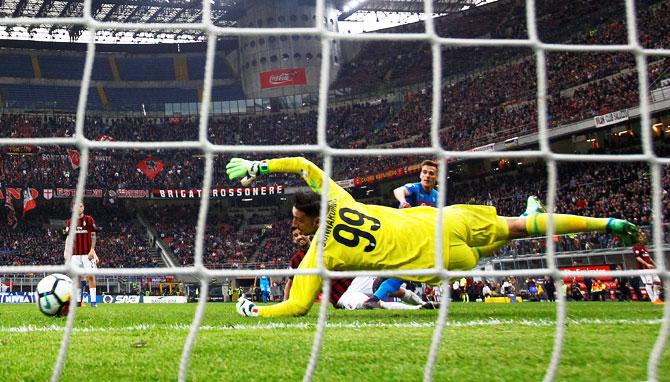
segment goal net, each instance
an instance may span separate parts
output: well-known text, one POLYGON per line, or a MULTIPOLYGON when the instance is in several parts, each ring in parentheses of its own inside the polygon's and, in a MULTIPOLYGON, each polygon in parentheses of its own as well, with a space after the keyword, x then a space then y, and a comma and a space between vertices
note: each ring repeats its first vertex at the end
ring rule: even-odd
MULTIPOLYGON (((316 0, 314 22, 306 27, 216 26, 212 14, 212 2, 202 2, 202 17, 195 23, 126 23, 103 21, 91 16, 95 1, 83 0, 83 16, 51 18, 16 17, 2 19, 3 26, 55 24, 78 25, 88 31, 84 70, 81 82, 74 135, 62 138, 0 138, 0 145, 47 145, 76 146, 80 153, 80 166, 74 205, 83 202, 92 150, 102 149, 137 150, 199 150, 205 157, 204 172, 196 232, 193 266, 174 268, 101 268, 89 273, 96 275, 177 275, 189 275, 200 279, 200 296, 207 296, 210 279, 243 276, 314 274, 323 278, 323 302, 329 299, 331 278, 365 276, 437 275, 448 285, 450 279, 457 277, 495 277, 552 275, 559 290, 565 277, 584 277, 657 275, 662 279, 666 290, 670 290, 670 275, 663 254, 663 173, 670 160, 654 152, 651 127, 650 88, 648 75, 649 57, 668 57, 670 49, 652 48, 641 44, 636 13, 636 1, 625 0, 625 29, 627 44, 572 44, 547 42, 539 38, 536 0, 525 0, 526 38, 466 38, 442 36, 437 30, 435 18, 426 17, 423 32, 400 33, 376 32, 349 35, 328 27, 328 8, 326 0, 316 0), (544 162, 547 175, 546 191, 547 211, 555 211, 557 198, 557 168, 561 163, 584 162, 646 162, 650 176, 652 209, 652 236, 657 268, 653 270, 589 271, 562 271, 557 265, 555 257, 556 250, 551 227, 546 239, 546 267, 533 269, 453 271, 444 268, 442 230, 449 222, 443 220, 441 207, 446 205, 446 192, 441 192, 438 204, 439 211, 436 229, 436 268, 411 271, 335 271, 324 268, 323 248, 320 244, 318 270, 232 270, 207 268, 204 261, 205 232, 216 156, 221 154, 261 157, 272 155, 320 155, 323 159, 323 170, 331 177, 337 159, 420 155, 439 159, 439 184, 447 184, 449 162, 452 158, 497 160, 502 157, 513 159, 537 158, 544 162), (96 141, 85 135, 85 120, 96 53, 96 31, 103 29, 136 32, 158 30, 171 31, 186 30, 202 32, 208 43, 204 71, 204 84, 200 103, 197 139, 185 141, 96 141), (216 143, 211 140, 208 131, 209 116, 212 112, 213 75, 218 36, 235 36, 277 38, 282 35, 311 36, 320 39, 320 61, 315 143, 265 145, 216 143), (431 53, 432 82, 426 88, 423 108, 431 115, 426 123, 428 143, 414 147, 377 146, 373 148, 336 147, 328 140, 329 94, 333 72, 333 41, 426 43, 431 53), (551 151, 550 82, 547 73, 547 55, 555 52, 594 53, 625 53, 634 56, 634 71, 638 86, 642 152, 637 154, 568 154, 551 151), (465 149, 456 142, 445 142, 443 122, 450 112, 445 106, 445 98, 454 96, 445 85, 445 60, 450 49, 465 47, 497 50, 524 49, 531 53, 537 90, 534 102, 529 102, 536 118, 538 148, 531 150, 500 150, 505 146, 495 145, 479 150, 465 149)), ((544 379, 550 381, 555 379, 564 345, 567 319, 565 294, 558 292, 554 345, 544 379)), ((433 374, 450 308, 448 297, 440 307, 423 375, 425 381, 433 380, 433 374)), ((181 382, 187 379, 189 362, 203 318, 207 298, 200 298, 182 353, 178 377, 181 382)), ((648 361, 648 380, 658 380, 659 365, 670 331, 670 305, 666 304, 661 328, 648 361)), ((319 360, 328 319, 328 304, 320 304, 318 323, 304 380, 312 380, 319 360)), ((77 313, 76 300, 72 300, 60 349, 51 380, 59 380, 64 366, 77 313)), ((0 266, 0 273, 62 272, 78 278, 83 270, 68 266, 0 266)), ((321 221, 326 221, 328 186, 325 182, 321 204, 321 221)), ((422 12, 426 15, 438 14, 434 8, 443 2, 424 1, 422 12)), ((76 212, 73 208, 71 218, 70 243, 75 234, 76 212)), ((498 141, 519 139, 513 135, 498 141)))

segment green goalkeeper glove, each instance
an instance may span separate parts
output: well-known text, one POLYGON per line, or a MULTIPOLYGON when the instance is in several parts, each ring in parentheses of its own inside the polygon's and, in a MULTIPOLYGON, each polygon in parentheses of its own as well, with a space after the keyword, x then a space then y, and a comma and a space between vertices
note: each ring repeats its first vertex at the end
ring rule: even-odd
POLYGON ((226 166, 226 170, 227 174, 231 180, 242 178, 241 181, 242 186, 247 186, 254 181, 258 173, 265 174, 269 172, 266 160, 262 162, 256 161, 250 161, 240 158, 232 158, 226 166))
POLYGON ((236 303, 236 307, 238 314, 247 317, 258 317, 258 309, 253 302, 241 296, 236 303))

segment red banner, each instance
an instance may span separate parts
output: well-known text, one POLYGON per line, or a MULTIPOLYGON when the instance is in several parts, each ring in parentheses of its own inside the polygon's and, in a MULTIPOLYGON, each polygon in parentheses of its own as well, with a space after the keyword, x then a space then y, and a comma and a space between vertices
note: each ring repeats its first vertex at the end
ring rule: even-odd
POLYGON ((67 154, 70 160, 73 169, 75 169, 79 168, 80 164, 80 156, 78 151, 70 149, 67 149, 67 154))
MULTIPOLYGON (((285 190, 285 185, 274 185, 272 186, 265 186, 242 188, 211 188, 211 198, 240 197, 267 196, 267 195, 284 194, 285 190)), ((202 193, 200 189, 154 189, 150 191, 153 198, 166 199, 187 199, 200 198, 202 193)))
POLYGON ((376 174, 363 177, 356 177, 353 179, 353 183, 356 187, 373 183, 389 179, 400 177, 416 172, 420 171, 420 164, 416 164, 393 169, 389 170, 376 174))
POLYGON ((133 189, 119 189, 115 191, 110 189, 109 195, 113 197, 122 198, 149 198, 149 190, 133 189))
POLYGON ((150 180, 152 180, 162 171, 164 167, 164 163, 162 160, 158 160, 151 156, 148 157, 141 161, 137 165, 137 169, 144 173, 146 177, 150 180))
MULTIPOLYGON (((55 191, 52 189, 45 189, 43 193, 45 199, 56 198, 74 198, 76 193, 76 189, 64 188, 56 188, 55 191)), ((103 198, 104 194, 102 189, 84 189, 84 196, 91 198, 103 198)))
POLYGON ((303 68, 290 68, 288 69, 282 69, 264 72, 260 72, 260 79, 261 89, 292 85, 303 85, 307 83, 305 69, 303 68))
MULTIPOLYGON (((608 265, 585 265, 583 266, 560 267, 560 270, 565 271, 609 271, 613 268, 608 265)), ((583 281, 583 277, 568 277, 564 279, 564 283, 570 283, 574 280, 579 282, 583 281)), ((612 277, 603 276, 596 278, 599 280, 608 281, 612 280, 612 277)))
POLYGON ((26 213, 30 211, 31 210, 36 208, 36 203, 35 199, 39 196, 39 194, 37 190, 33 188, 29 189, 24 190, 23 213, 23 217, 25 217, 26 213))

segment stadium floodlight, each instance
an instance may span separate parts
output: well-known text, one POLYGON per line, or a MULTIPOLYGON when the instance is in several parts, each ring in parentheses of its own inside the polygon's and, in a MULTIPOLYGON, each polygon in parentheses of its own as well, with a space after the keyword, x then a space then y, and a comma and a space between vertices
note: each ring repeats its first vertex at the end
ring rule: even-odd
POLYGON ((349 13, 357 10, 357 8, 364 4, 366 0, 351 0, 351 1, 343 6, 343 13, 349 13))

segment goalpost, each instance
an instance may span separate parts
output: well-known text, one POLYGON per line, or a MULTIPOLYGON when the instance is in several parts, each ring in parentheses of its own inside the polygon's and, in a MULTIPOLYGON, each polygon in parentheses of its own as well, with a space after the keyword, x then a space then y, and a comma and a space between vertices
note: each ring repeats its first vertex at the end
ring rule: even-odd
MULTIPOLYGON (((200 278, 200 295, 208 295, 208 280, 216 277, 311 274, 323 277, 324 302, 328 300, 331 278, 365 275, 387 276, 437 274, 444 282, 455 276, 486 276, 495 277, 552 275, 559 287, 563 277, 572 276, 584 277, 658 275, 662 279, 666 290, 670 290, 670 275, 662 253, 662 201, 661 168, 670 164, 670 158, 660 158, 654 154, 650 127, 649 87, 646 68, 647 56, 670 56, 670 49, 646 49, 639 43, 634 0, 625 0, 628 43, 623 45, 571 45, 543 43, 538 36, 534 0, 525 0, 528 39, 471 39, 438 37, 432 17, 425 20, 425 33, 400 34, 392 33, 343 34, 328 31, 321 21, 326 11, 326 0, 316 0, 316 22, 312 28, 245 28, 217 27, 211 22, 211 1, 203 1, 202 22, 173 24, 153 23, 141 24, 96 21, 92 16, 92 0, 84 0, 83 17, 69 18, 4 18, 1 23, 6 26, 53 24, 79 25, 89 29, 89 36, 76 116, 75 136, 68 138, 0 138, 0 145, 76 145, 80 151, 80 171, 76 191, 75 206, 83 200, 90 149, 199 149, 205 154, 205 168, 196 233, 194 266, 178 268, 102 268, 87 273, 98 275, 189 275, 200 278), (496 158, 500 152, 453 151, 441 145, 439 134, 442 97, 442 72, 441 51, 442 47, 462 47, 466 46, 494 47, 524 47, 532 49, 536 59, 539 151, 505 151, 504 155, 512 158, 531 157, 545 160, 548 175, 547 210, 554 211, 556 195, 557 161, 606 161, 647 162, 650 169, 652 188, 654 257, 659 267, 654 270, 607 271, 560 271, 556 265, 553 233, 550 222, 546 243, 547 268, 509 271, 448 271, 443 268, 441 231, 443 225, 441 208, 445 205, 445 193, 440 193, 438 223, 436 227, 436 268, 410 271, 360 271, 337 272, 324 269, 323 246, 319 246, 318 270, 209 270, 203 264, 204 235, 215 153, 321 153, 324 157, 324 171, 331 176, 334 156, 380 156, 424 154, 440 159, 439 183, 446 184, 446 159, 450 157, 471 158, 496 158), (138 31, 187 29, 204 32, 207 36, 207 52, 200 115, 198 141, 149 142, 94 141, 84 138, 84 118, 96 48, 95 31, 103 28, 138 31), (207 127, 210 108, 216 39, 220 35, 247 36, 270 36, 289 32, 295 35, 319 35, 322 59, 320 75, 317 134, 317 144, 264 146, 244 145, 215 145, 207 140, 207 127), (329 146, 326 137, 326 123, 330 71, 330 52, 332 40, 381 41, 425 41, 431 43, 432 59, 432 92, 431 146, 422 148, 368 149, 337 149, 329 146), (639 87, 643 153, 627 155, 593 155, 559 154, 551 152, 546 122, 547 106, 546 51, 599 52, 629 52, 635 56, 639 87)), ((551 358, 543 380, 550 381, 555 379, 563 348, 566 323, 566 301, 561 288, 556 288, 559 292, 556 315, 555 336, 551 358)), ((647 379, 657 381, 659 363, 670 333, 670 304, 665 304, 663 322, 647 364, 647 379)), ((448 298, 441 306, 424 370, 424 381, 431 381, 449 311, 448 298)), ((184 382, 187 378, 188 364, 204 313, 206 299, 200 299, 181 356, 178 379, 184 382)), ((304 381, 311 381, 318 362, 324 334, 328 306, 325 302, 320 308, 319 319, 310 357, 304 376, 304 381)), ((76 299, 72 299, 63 338, 51 378, 54 382, 60 379, 68 349, 77 310, 76 299)), ((0 273, 58 272, 67 273, 75 279, 83 273, 79 268, 63 266, 0 266, 0 273)), ((75 231, 76 213, 72 210, 69 240, 72 244, 75 231)), ((321 198, 321 221, 326 221, 327 199, 321 198)), ((433 15, 433 2, 424 0, 424 14, 433 15)), ((328 182, 324 182, 323 196, 328 194, 328 182)), ((320 245, 324 237, 318 237, 320 245)))

